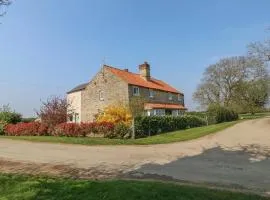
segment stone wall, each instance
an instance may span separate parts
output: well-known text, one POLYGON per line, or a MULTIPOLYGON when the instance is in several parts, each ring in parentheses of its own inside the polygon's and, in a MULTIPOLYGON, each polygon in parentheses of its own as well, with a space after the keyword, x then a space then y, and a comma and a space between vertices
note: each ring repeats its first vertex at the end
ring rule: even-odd
POLYGON ((128 102, 128 84, 113 74, 105 68, 102 70, 94 77, 86 88, 86 89, 82 91, 82 117, 81 117, 83 122, 90 121, 94 121, 95 115, 104 110, 105 107, 112 104, 118 104, 116 103, 127 104, 128 102), (100 91, 103 91, 103 101, 100 97, 100 91))
MULTIPOLYGON (((178 94, 172 93, 172 100, 169 100, 169 93, 164 91, 157 90, 153 90, 154 92, 154 97, 150 99, 149 90, 148 88, 140 87, 139 88, 140 92, 140 96, 144 98, 146 102, 153 103, 160 103, 177 104, 183 104, 179 101, 178 100, 178 94)), ((129 94, 130 100, 133 96, 133 85, 129 85, 129 94)), ((183 94, 182 96, 184 97, 183 94)), ((136 85, 135 87, 137 87, 136 85)))

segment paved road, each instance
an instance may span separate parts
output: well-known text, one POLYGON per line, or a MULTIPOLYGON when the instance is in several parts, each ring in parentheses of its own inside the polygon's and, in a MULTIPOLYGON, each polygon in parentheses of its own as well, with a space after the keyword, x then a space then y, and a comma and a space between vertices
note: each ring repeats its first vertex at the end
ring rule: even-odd
POLYGON ((45 165, 64 165, 82 169, 91 169, 96 168, 103 169, 107 172, 117 170, 127 174, 148 176, 149 175, 158 177, 161 176, 171 179, 227 185, 237 185, 243 187, 254 189, 263 189, 270 192, 270 164, 269 160, 270 152, 270 118, 256 120, 246 121, 213 135, 190 141, 169 144, 142 146, 87 146, 62 144, 34 143, 29 142, 4 139, 0 139, 0 159, 5 160, 36 164, 40 166, 45 165))
POLYGON ((210 149, 199 155, 195 156, 182 158, 164 165, 150 164, 144 165, 139 169, 131 172, 131 177, 144 178, 150 178, 166 180, 188 181, 198 183, 207 183, 212 185, 232 187, 234 188, 252 190, 258 192, 270 192, 270 157, 266 157, 260 161, 252 161, 249 159, 253 156, 249 152, 243 151, 225 151, 218 147, 216 148, 210 149))

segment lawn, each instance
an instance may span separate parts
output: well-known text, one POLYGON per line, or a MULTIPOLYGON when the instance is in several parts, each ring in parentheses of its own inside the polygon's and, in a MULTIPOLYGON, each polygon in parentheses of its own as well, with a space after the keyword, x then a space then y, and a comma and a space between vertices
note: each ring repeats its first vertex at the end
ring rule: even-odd
POLYGON ((261 118, 265 117, 270 116, 270 112, 266 112, 262 113, 257 113, 253 114, 253 115, 249 113, 245 114, 241 114, 239 115, 240 119, 254 119, 261 118))
POLYGON ((1 136, 1 138, 6 138, 18 140, 24 140, 36 142, 42 142, 65 143, 72 144, 95 145, 140 145, 159 144, 170 143, 190 140, 194 139, 210 134, 217 132, 234 125, 240 121, 235 121, 233 122, 229 122, 223 123, 207 126, 189 129, 162 134, 145 138, 135 139, 118 139, 96 138, 87 138, 65 137, 43 136, 1 136))
POLYGON ((78 180, 55 178, 30 176, 22 175, 0 174, 0 199, 11 200, 57 200, 61 199, 68 200, 85 200, 89 199, 94 200, 99 200, 103 199, 110 200, 149 200, 153 199, 158 200, 164 199, 171 200, 233 200, 266 200, 267 198, 254 195, 219 190, 209 189, 201 187, 178 185, 170 183, 139 181, 122 181, 118 180, 102 181, 96 181, 78 180))

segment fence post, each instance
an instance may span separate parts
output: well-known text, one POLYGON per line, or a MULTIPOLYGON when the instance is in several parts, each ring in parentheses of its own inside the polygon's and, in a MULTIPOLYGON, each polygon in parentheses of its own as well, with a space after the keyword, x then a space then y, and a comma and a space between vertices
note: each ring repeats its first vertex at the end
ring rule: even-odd
POLYGON ((150 120, 148 120, 148 136, 151 136, 150 127, 150 120))
POLYGON ((132 139, 135 139, 135 120, 133 116, 132 121, 132 139))

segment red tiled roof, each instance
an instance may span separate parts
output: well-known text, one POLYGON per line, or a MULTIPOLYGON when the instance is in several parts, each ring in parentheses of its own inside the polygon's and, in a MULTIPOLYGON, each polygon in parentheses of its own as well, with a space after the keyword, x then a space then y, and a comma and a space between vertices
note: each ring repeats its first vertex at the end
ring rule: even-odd
POLYGON ((145 109, 175 109, 186 110, 186 109, 183 105, 177 104, 170 104, 154 103, 147 103, 144 105, 145 109))
POLYGON ((123 70, 108 66, 105 66, 106 68, 107 69, 115 75, 119 77, 125 81, 129 84, 143 87, 148 88, 160 90, 168 92, 176 93, 181 94, 183 94, 168 84, 160 80, 155 79, 151 77, 151 80, 149 81, 145 80, 138 74, 137 74, 123 70))

